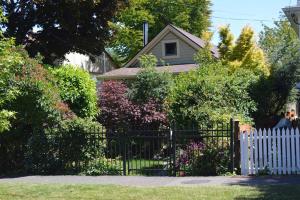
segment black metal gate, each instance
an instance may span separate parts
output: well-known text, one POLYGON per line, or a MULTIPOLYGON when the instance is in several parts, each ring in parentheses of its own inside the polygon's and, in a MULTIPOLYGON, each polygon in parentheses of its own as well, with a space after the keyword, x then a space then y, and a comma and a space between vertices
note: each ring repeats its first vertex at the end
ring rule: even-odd
POLYGON ((106 141, 104 152, 107 166, 119 171, 119 174, 126 175, 168 176, 186 176, 209 175, 218 175, 215 173, 232 172, 234 164, 233 161, 233 122, 226 124, 212 124, 186 130, 176 128, 160 130, 130 130, 123 133, 105 131, 102 139, 106 141))

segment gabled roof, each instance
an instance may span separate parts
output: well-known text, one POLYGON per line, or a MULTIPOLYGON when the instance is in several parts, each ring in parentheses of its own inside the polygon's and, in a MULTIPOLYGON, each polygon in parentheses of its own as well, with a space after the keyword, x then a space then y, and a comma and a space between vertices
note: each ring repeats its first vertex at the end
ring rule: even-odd
MULTIPOLYGON (((138 59, 141 55, 146 54, 156 45, 160 42, 163 37, 165 36, 170 32, 172 33, 184 41, 197 51, 201 48, 205 48, 205 41, 200 38, 193 35, 173 25, 168 25, 150 42, 137 53, 130 61, 126 63, 124 67, 129 67, 138 60, 138 59)), ((219 54, 217 49, 218 48, 214 46, 211 50, 212 54, 215 58, 219 58, 219 54)))
MULTIPOLYGON (((198 45, 200 46, 198 47, 204 48, 206 44, 206 42, 202 39, 192 34, 187 32, 184 30, 173 25, 170 25, 174 28, 184 35, 184 36, 188 38, 192 41, 198 45)), ((220 56, 218 50, 219 49, 215 46, 212 46, 211 52, 215 58, 219 58, 220 56)))

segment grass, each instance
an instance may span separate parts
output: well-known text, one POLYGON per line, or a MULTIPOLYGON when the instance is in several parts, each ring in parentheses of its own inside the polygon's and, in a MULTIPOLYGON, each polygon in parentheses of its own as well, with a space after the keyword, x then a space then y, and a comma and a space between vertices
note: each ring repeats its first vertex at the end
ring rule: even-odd
POLYGON ((227 200, 231 199, 238 200, 247 199, 251 200, 255 199, 288 200, 299 199, 300 193, 300 185, 270 186, 249 187, 243 186, 221 186, 199 187, 159 187, 155 188, 135 187, 112 186, 90 185, 70 185, 48 184, 17 184, 7 183, 5 184, 0 184, 0 200, 5 200, 7 199, 12 200, 16 199, 29 200, 61 199, 63 200, 84 199, 94 200, 92 199, 111 200, 172 200, 194 200, 198 199, 205 200, 227 200))
POLYGON ((164 161, 160 160, 151 160, 141 159, 137 160, 133 159, 129 161, 130 169, 132 169, 130 173, 130 175, 160 175, 161 172, 164 168, 164 161))
MULTIPOLYGON (((154 160, 148 159, 150 160, 144 159, 131 159, 126 161, 127 175, 161 175, 161 170, 162 172, 165 166, 165 161, 163 160, 154 160), (130 172, 129 174, 128 167, 129 165, 130 167, 130 172)), ((122 169, 123 161, 121 160, 116 160, 118 159, 111 161, 109 161, 122 169)))

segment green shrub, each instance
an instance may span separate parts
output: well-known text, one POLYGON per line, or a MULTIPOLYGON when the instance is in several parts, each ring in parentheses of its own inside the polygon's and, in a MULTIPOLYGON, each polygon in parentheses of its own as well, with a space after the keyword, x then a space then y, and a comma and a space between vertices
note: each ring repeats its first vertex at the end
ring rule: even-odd
POLYGON ((2 120, 9 119, 10 117, 9 125, 7 120, 3 123, 6 127, 5 129, 11 127, 12 131, 21 131, 25 134, 30 134, 31 131, 36 128, 48 127, 56 123, 62 119, 63 113, 67 110, 62 110, 60 106, 62 102, 59 96, 57 87, 52 82, 52 77, 48 72, 39 62, 39 60, 31 59, 22 47, 16 47, 13 40, 1 39, 0 42, 0 65, 1 69, 0 78, 0 111, 2 120))
POLYGON ((211 123, 210 122, 228 123, 231 117, 237 117, 243 121, 251 121, 250 114, 256 107, 255 102, 249 97, 248 88, 251 83, 256 80, 251 72, 243 69, 238 70, 232 74, 229 69, 220 62, 217 62, 203 65, 196 70, 188 73, 182 74, 175 78, 175 82, 167 98, 167 102, 169 113, 169 117, 180 125, 185 125, 191 122, 211 123))
POLYGON ((86 165, 92 160, 102 155, 103 154, 104 142, 99 141, 98 135, 102 128, 100 124, 87 119, 75 118, 76 119, 65 120, 56 127, 38 131, 35 131, 31 138, 28 141, 26 146, 25 159, 26 169, 28 173, 39 174, 74 173, 78 173, 83 170, 86 165))
POLYGON ((158 72, 156 68, 157 62, 157 58, 151 54, 142 56, 140 60, 142 68, 142 70, 138 73, 136 78, 130 86, 129 88, 128 95, 131 100, 138 103, 145 103, 152 99, 160 103, 164 102, 170 89, 172 82, 172 75, 168 72, 158 72))
POLYGON ((117 163, 113 160, 109 160, 103 157, 101 157, 90 162, 88 166, 83 173, 86 175, 94 176, 105 175, 121 175, 122 173, 122 169, 120 165, 116 164, 117 163))
POLYGON ((26 150, 26 144, 28 140, 33 134, 34 130, 43 130, 53 126, 64 119, 65 114, 69 112, 67 105, 63 104, 58 93, 58 89, 53 83, 52 77, 46 69, 45 70, 38 60, 29 58, 27 52, 21 47, 16 47, 13 39, 0 38, 0 113, 0 130, 1 134, 0 145, 0 170, 2 174, 7 171, 21 171, 24 167, 24 154, 26 150))
POLYGON ((88 72, 78 67, 75 67, 68 65, 64 66, 57 68, 49 69, 56 79, 56 83, 60 89, 59 93, 63 101, 68 104, 71 109, 77 116, 85 118, 86 117, 94 117, 98 112, 97 104, 97 100, 96 83, 91 77, 88 72))

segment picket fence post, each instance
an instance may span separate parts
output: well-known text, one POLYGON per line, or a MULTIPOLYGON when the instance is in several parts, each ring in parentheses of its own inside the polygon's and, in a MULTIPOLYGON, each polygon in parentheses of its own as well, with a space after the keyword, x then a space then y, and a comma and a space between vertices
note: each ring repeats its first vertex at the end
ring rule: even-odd
POLYGON ((299 130, 297 127, 296 132, 296 139, 295 137, 296 143, 296 162, 297 164, 296 169, 296 173, 299 174, 300 170, 300 159, 299 144, 299 130))

